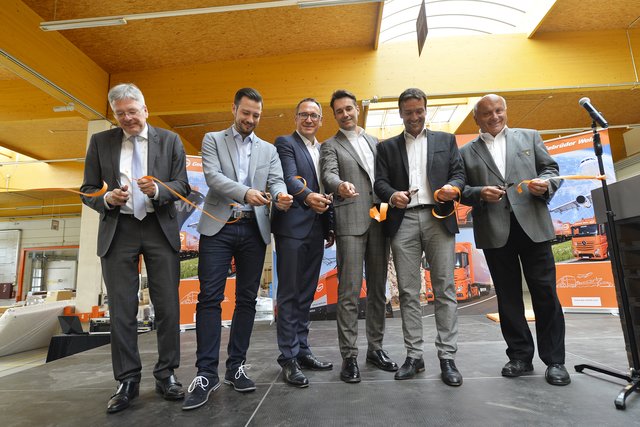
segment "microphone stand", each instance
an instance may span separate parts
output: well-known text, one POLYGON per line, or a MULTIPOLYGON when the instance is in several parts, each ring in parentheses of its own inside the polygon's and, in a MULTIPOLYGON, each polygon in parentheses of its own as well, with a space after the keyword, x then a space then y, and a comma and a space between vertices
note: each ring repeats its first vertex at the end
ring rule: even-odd
MULTIPOLYGON (((585 369, 589 369, 601 373, 621 379, 626 380, 629 384, 620 391, 614 402, 617 409, 626 409, 625 399, 634 391, 640 391, 640 363, 638 347, 631 312, 629 298, 625 281, 616 228, 614 221, 614 214, 612 210, 606 179, 601 180, 607 218, 606 229, 610 252, 611 262, 613 268, 614 280, 617 286, 620 298, 619 300, 621 321, 624 327, 625 336, 631 357, 632 364, 627 375, 622 374, 586 364, 575 365, 575 370, 580 373, 585 369)), ((602 146, 595 119, 592 123, 594 149, 598 162, 600 175, 605 175, 602 157, 602 146)))

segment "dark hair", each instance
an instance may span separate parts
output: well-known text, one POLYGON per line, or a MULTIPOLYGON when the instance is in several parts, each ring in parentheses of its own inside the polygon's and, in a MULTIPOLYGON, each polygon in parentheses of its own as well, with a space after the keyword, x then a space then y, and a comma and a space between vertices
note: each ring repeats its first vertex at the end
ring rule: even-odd
POLYGON ((251 100, 258 102, 262 105, 263 103, 263 99, 259 92, 255 89, 246 87, 248 88, 242 88, 237 91, 235 95, 234 101, 235 107, 239 106, 240 102, 243 97, 246 97, 251 100))
POLYGON ((347 97, 348 98, 352 99, 355 105, 357 105, 357 101, 356 96, 352 93, 348 91, 343 89, 340 89, 333 92, 331 99, 330 104, 332 111, 334 108, 334 104, 335 100, 347 97))
POLYGON ((301 104, 307 102, 312 102, 316 104, 319 107, 320 115, 322 115, 322 107, 320 103, 314 98, 312 98, 308 97, 310 98, 305 98, 303 99, 297 104, 296 109, 296 115, 298 112, 301 104))
POLYGON ((425 93, 421 90, 417 88, 408 88, 399 95, 398 102, 398 106, 401 111, 403 106, 401 104, 405 101, 409 99, 419 99, 417 100, 423 99, 426 107, 427 103, 427 97, 425 93))

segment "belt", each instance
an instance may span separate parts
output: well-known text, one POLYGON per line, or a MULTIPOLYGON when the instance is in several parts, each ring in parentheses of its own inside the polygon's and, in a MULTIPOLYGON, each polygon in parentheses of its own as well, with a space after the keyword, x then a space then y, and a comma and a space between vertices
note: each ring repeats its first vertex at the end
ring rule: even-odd
POLYGON ((234 210, 232 213, 231 217, 235 219, 255 219, 256 217, 255 212, 253 211, 241 211, 234 210))
POLYGON ((432 209, 433 209, 434 205, 425 204, 421 204, 411 207, 409 207, 405 209, 406 211, 413 210, 432 209))
MULTIPOLYGON (((124 213, 120 212, 119 215, 122 216, 130 217, 134 217, 134 214, 132 213, 124 213)), ((146 214, 147 216, 156 214, 155 213, 155 211, 153 212, 147 212, 146 214)))

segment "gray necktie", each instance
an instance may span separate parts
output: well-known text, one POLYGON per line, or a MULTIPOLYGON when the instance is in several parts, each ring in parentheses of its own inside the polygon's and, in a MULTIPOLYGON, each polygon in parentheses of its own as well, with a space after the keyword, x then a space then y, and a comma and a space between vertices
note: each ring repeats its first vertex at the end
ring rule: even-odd
POLYGON ((133 207, 134 217, 142 221, 146 215, 145 198, 145 194, 139 189, 138 185, 133 183, 133 179, 138 179, 144 176, 143 173, 144 170, 142 160, 141 149, 139 146, 139 138, 136 136, 131 136, 130 139, 133 144, 132 167, 132 186, 131 190, 133 199, 133 207))

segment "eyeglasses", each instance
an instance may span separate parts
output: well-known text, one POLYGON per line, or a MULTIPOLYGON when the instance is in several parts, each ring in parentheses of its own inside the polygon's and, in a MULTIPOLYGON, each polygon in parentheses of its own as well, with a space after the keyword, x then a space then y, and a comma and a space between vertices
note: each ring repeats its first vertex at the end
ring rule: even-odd
POLYGON ((318 121, 322 116, 316 113, 299 112, 297 115, 300 119, 305 120, 311 118, 312 121, 318 121))
POLYGON ((114 112, 115 117, 119 119, 125 118, 126 116, 130 117, 134 117, 140 114, 141 110, 129 110, 127 111, 118 111, 114 112))

